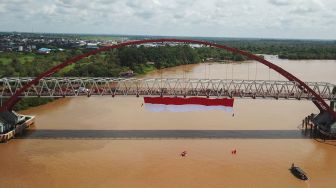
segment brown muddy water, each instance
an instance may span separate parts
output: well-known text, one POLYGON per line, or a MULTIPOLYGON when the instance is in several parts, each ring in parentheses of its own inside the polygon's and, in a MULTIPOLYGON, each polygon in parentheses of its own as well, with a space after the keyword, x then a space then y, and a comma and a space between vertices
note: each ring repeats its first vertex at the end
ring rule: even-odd
MULTIPOLYGON (((330 141, 323 143, 304 137, 298 127, 303 119, 307 115, 318 111, 310 101, 282 100, 236 99, 234 109, 235 116, 221 111, 176 113, 170 112, 153 113, 141 107, 142 99, 134 97, 107 97, 100 97, 63 99, 21 112, 36 115, 36 125, 21 139, 11 140, 8 144, 0 144, 0 187, 113 187, 117 188, 130 187, 165 187, 169 188, 178 187, 298 187, 333 187, 336 183, 336 142, 330 141), (296 179, 288 170, 293 162, 305 170, 310 178, 307 182, 296 179), (186 149, 188 153, 187 157, 181 158, 179 154, 186 149), (237 155, 230 154, 233 148, 237 149, 237 155)), ((216 63, 182 66, 151 73, 145 76, 152 77, 220 78, 249 79, 283 79, 279 75, 254 62, 245 63, 223 64, 216 63)), ((267 58, 305 81, 327 81, 335 84, 336 61, 298 61, 280 60, 273 56, 267 56, 267 58)))

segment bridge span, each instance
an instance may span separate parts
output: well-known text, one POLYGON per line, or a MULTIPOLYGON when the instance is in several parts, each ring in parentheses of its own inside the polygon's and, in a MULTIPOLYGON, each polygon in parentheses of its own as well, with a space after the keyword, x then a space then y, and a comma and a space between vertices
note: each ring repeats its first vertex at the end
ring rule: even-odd
MULTIPOLYGON (((23 92, 19 97, 67 97, 90 96, 100 96, 111 95, 109 96, 123 95, 148 96, 148 95, 171 96, 196 96, 219 97, 263 98, 280 99, 299 99, 315 100, 314 96, 310 93, 305 92, 297 82, 293 81, 263 80, 237 80, 215 79, 197 79, 175 78, 129 78, 89 77, 47 77, 39 80, 39 82, 23 92)), ((7 98, 12 96, 25 85, 35 79, 27 77, 0 78, 0 98, 7 98)), ((336 95, 334 92, 336 85, 323 82, 306 82, 306 84, 325 100, 336 100, 336 95)))
POLYGON ((114 45, 100 48, 74 57, 69 59, 62 63, 51 68, 45 72, 42 73, 26 84, 24 85, 11 96, 0 109, 0 112, 8 111, 13 109, 14 105, 19 101, 21 97, 24 92, 29 90, 32 86, 37 85, 41 79, 49 77, 69 65, 77 62, 84 58, 103 52, 132 45, 134 46, 149 43, 168 43, 195 44, 199 44, 205 46, 222 49, 232 53, 244 56, 249 59, 254 60, 264 65, 280 74, 289 81, 296 82, 299 86, 297 87, 305 93, 309 93, 314 99, 312 101, 321 112, 325 112, 329 114, 332 118, 332 119, 336 120, 336 113, 332 107, 327 104, 325 100, 304 82, 299 79, 292 74, 280 67, 268 61, 263 58, 248 52, 244 51, 221 44, 213 43, 215 42, 186 39, 163 38, 161 39, 149 39, 143 40, 129 41, 114 45))
POLYGON ((0 99, 8 97, 0 108, 0 115, 10 127, 16 127, 16 123, 19 122, 19 117, 12 111, 14 106, 21 98, 28 97, 57 97, 78 96, 85 95, 89 96, 94 95, 134 95, 138 96, 143 95, 200 96, 218 96, 262 98, 308 99, 312 101, 321 112, 313 119, 314 124, 320 129, 327 133, 336 135, 336 113, 334 109, 336 88, 333 84, 324 83, 304 82, 289 72, 257 55, 221 44, 208 41, 185 39, 164 38, 162 39, 152 39, 129 41, 110 46, 104 47, 87 52, 68 59, 64 62, 51 68, 34 78, 1 78, 0 85, 0 99), (214 48, 222 49, 235 54, 241 55, 251 60, 255 60, 280 74, 288 81, 270 81, 261 80, 257 81, 243 80, 220 80, 164 78, 146 79, 136 79, 132 78, 128 79, 114 78, 54 78, 50 77, 67 66, 75 63, 84 58, 114 49, 130 46, 142 45, 147 43, 167 43, 198 44, 214 48), (331 100, 330 106, 326 100, 331 100))

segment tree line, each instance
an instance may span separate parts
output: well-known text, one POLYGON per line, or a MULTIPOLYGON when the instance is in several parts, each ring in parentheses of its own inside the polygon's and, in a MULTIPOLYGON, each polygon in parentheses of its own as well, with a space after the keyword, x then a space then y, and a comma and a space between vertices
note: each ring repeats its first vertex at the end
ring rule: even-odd
MULTIPOLYGON (((203 62, 210 58, 219 61, 243 61, 245 58, 220 49, 210 48, 209 47, 193 48, 188 45, 170 46, 169 45, 156 47, 132 46, 115 49, 85 58, 74 64, 67 67, 53 76, 82 76, 103 77, 101 76, 114 77, 119 76, 120 72, 131 70, 138 74, 143 74, 151 70, 187 64, 193 64, 203 62)), ((2 63, 0 57, 0 77, 34 77, 54 66, 61 63, 70 58, 88 51, 88 49, 75 49, 62 52, 56 52, 49 54, 30 54, 6 53, 6 57, 11 59, 11 62, 7 63, 2 63), (25 59, 25 56, 33 57, 32 60, 25 59)))
MULTIPOLYGON (((193 64, 203 62, 210 58, 216 60, 229 61, 241 61, 246 59, 244 57, 227 52, 223 50, 205 47, 197 48, 193 48, 188 45, 171 46, 170 45, 155 47, 132 46, 115 49, 85 58, 74 64, 67 67, 54 75, 52 76, 93 77, 118 77, 123 72, 132 70, 135 74, 140 75, 152 70, 187 64, 193 64)), ((62 52, 53 52, 50 54, 16 53, 5 53, 0 55, 0 77, 34 77, 74 56, 87 52, 89 49, 70 49, 62 52), (7 63, 1 62, 1 58, 6 59, 7 63)), ((21 110, 29 107, 36 106, 47 103, 54 99, 34 98, 31 99, 23 99, 15 106, 15 110, 21 110)))
POLYGON ((256 54, 263 54, 278 55, 280 59, 300 60, 309 59, 326 59, 324 60, 332 59, 336 59, 336 41, 311 40, 293 40, 259 39, 247 39, 243 40, 239 39, 233 40, 235 39, 228 39, 224 40, 217 40, 218 43, 224 44, 250 52, 256 54))

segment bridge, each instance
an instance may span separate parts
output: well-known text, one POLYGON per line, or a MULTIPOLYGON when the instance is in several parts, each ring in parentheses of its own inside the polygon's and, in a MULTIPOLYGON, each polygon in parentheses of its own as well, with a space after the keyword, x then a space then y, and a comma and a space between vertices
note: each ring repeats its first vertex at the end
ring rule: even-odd
POLYGON ((41 74, 34 78, 1 78, 0 85, 1 97, 8 97, 0 109, 0 120, 3 119, 5 123, 15 127, 14 123, 20 121, 12 111, 13 107, 22 97, 60 97, 85 95, 89 96, 94 95, 134 95, 138 96, 143 95, 172 95, 195 96, 225 96, 234 97, 234 96, 255 98, 259 97, 266 98, 307 99, 311 100, 320 111, 319 115, 313 120, 317 127, 329 134, 336 134, 336 113, 334 110, 335 89, 333 84, 324 83, 310 82, 306 83, 287 71, 257 55, 221 44, 208 41, 203 41, 187 39, 183 39, 165 38, 166 39, 150 39, 133 41, 129 41, 110 46, 104 47, 73 57, 41 74), (180 44, 198 44, 209 47, 222 49, 235 54, 241 55, 251 60, 254 60, 264 65, 282 75, 288 81, 238 80, 233 80, 177 79, 131 79, 109 78, 52 78, 51 76, 67 66, 75 63, 84 58, 103 52, 127 46, 135 46, 147 43, 158 44, 165 44, 169 43, 180 44), (326 100, 332 100, 331 105, 328 104, 326 100))
MULTIPOLYGON (((90 96, 97 96, 108 95, 112 96, 121 95, 147 96, 149 95, 172 96, 195 96, 218 97, 234 97, 249 98, 294 99, 300 100, 301 99, 314 100, 314 96, 310 93, 304 92, 298 83, 291 81, 261 80, 237 80, 215 79, 197 79, 175 78, 116 78, 66 77, 48 77, 39 80, 39 82, 22 93, 19 97, 67 97, 90 96)), ((8 98, 12 96, 23 86, 36 78, 12 77, 10 78, 0 78, 0 98, 8 98)), ((332 92, 336 85, 323 82, 305 82, 310 88, 325 100, 336 100, 336 94, 332 92)))

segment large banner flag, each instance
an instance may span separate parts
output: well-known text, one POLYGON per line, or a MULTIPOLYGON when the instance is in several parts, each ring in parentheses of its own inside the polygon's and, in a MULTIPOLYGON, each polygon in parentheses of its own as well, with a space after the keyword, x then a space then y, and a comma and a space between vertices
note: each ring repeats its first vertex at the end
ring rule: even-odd
POLYGON ((222 110, 227 112, 231 112, 233 111, 233 107, 234 99, 228 98, 212 99, 208 98, 192 97, 188 98, 172 97, 144 97, 145 107, 148 110, 154 112, 161 112, 165 111, 178 112, 203 111, 214 110, 222 110))

